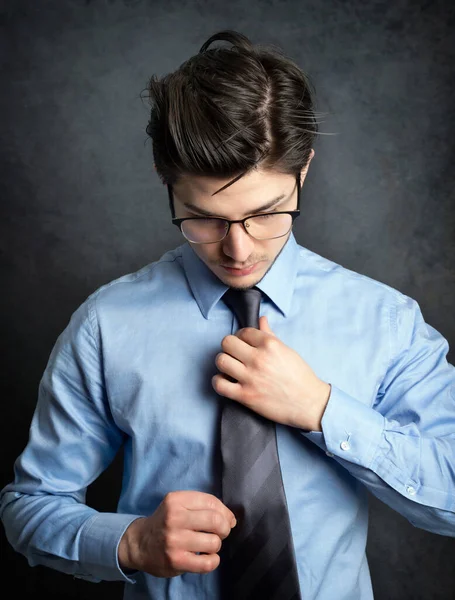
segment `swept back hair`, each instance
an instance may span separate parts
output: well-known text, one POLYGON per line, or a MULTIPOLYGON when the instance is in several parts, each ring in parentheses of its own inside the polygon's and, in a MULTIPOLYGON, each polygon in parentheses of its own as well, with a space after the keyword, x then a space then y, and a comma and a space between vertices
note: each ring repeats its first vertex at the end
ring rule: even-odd
POLYGON ((160 78, 152 74, 146 89, 152 107, 146 133, 152 138, 155 169, 162 183, 172 187, 182 176, 189 175, 233 179, 216 193, 231 185, 252 169, 271 170, 284 174, 298 175, 307 164, 318 128, 317 114, 314 110, 314 89, 307 75, 277 47, 270 45, 253 45, 245 35, 232 30, 223 30, 211 36, 202 46, 198 54, 188 59, 175 71, 160 78), (208 48, 216 40, 231 42, 232 47, 208 48))

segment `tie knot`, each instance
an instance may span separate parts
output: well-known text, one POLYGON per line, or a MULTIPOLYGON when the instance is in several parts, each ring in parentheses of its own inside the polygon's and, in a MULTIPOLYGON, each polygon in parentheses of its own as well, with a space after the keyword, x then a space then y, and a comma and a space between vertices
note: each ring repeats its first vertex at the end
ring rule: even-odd
POLYGON ((261 298, 261 290, 254 286, 251 288, 240 290, 229 288, 223 296, 223 300, 235 315, 239 323, 239 328, 250 327, 259 328, 259 313, 261 298))

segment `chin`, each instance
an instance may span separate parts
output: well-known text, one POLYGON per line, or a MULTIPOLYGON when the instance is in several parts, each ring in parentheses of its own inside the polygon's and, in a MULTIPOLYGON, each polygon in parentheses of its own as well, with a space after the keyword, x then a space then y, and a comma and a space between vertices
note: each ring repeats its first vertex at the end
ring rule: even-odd
POLYGON ((249 276, 239 277, 232 276, 230 277, 224 273, 221 276, 217 274, 217 277, 226 285, 232 288, 237 289, 246 289, 254 286, 262 280, 266 273, 253 273, 249 276))

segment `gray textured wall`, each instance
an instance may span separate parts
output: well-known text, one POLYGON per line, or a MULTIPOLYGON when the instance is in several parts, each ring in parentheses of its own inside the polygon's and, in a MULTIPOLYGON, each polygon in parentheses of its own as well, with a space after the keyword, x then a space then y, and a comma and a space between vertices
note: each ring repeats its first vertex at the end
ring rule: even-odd
MULTIPOLYGON (((12 464, 26 443, 39 380, 54 342, 77 306, 101 284, 159 258, 165 251, 183 242, 178 231, 170 223, 165 189, 153 171, 151 145, 145 134, 149 107, 138 98, 151 73, 166 74, 197 51, 208 37, 222 28, 238 29, 256 42, 278 44, 311 76, 317 91, 317 109, 328 113, 320 131, 337 134, 320 136, 302 195, 303 214, 295 226, 297 242, 347 267, 395 287, 418 301, 425 318, 449 340, 449 362, 455 364, 455 302, 454 37, 454 2, 429 0, 367 1, 305 0, 240 2, 121 0, 2 1, 0 5, 1 109, 1 223, 0 227, 2 351, 2 488, 12 477, 12 464)), ((376 600, 452 599, 455 595, 455 540, 416 529, 400 516, 371 496, 371 523, 367 548, 376 600)), ((2 532, 2 565, 19 598, 41 593, 49 598, 94 598, 102 592, 121 598, 120 583, 91 584, 41 567, 32 568, 8 546, 2 532)), ((89 492, 87 501, 100 510, 114 510, 119 486, 120 456, 89 492)))

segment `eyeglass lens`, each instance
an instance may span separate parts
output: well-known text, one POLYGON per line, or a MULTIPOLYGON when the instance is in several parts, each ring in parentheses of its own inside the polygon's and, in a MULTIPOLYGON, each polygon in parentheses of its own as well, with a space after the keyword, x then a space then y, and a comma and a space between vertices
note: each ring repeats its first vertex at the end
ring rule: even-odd
MULTIPOLYGON (((289 231, 292 225, 292 216, 289 214, 266 214, 252 217, 245 221, 245 226, 249 234, 256 239, 270 239, 286 235, 289 231)), ((199 218, 201 219, 187 220, 182 223, 182 232, 188 240, 197 243, 209 243, 220 241, 225 237, 228 226, 228 222, 222 219, 214 218, 199 218)))

